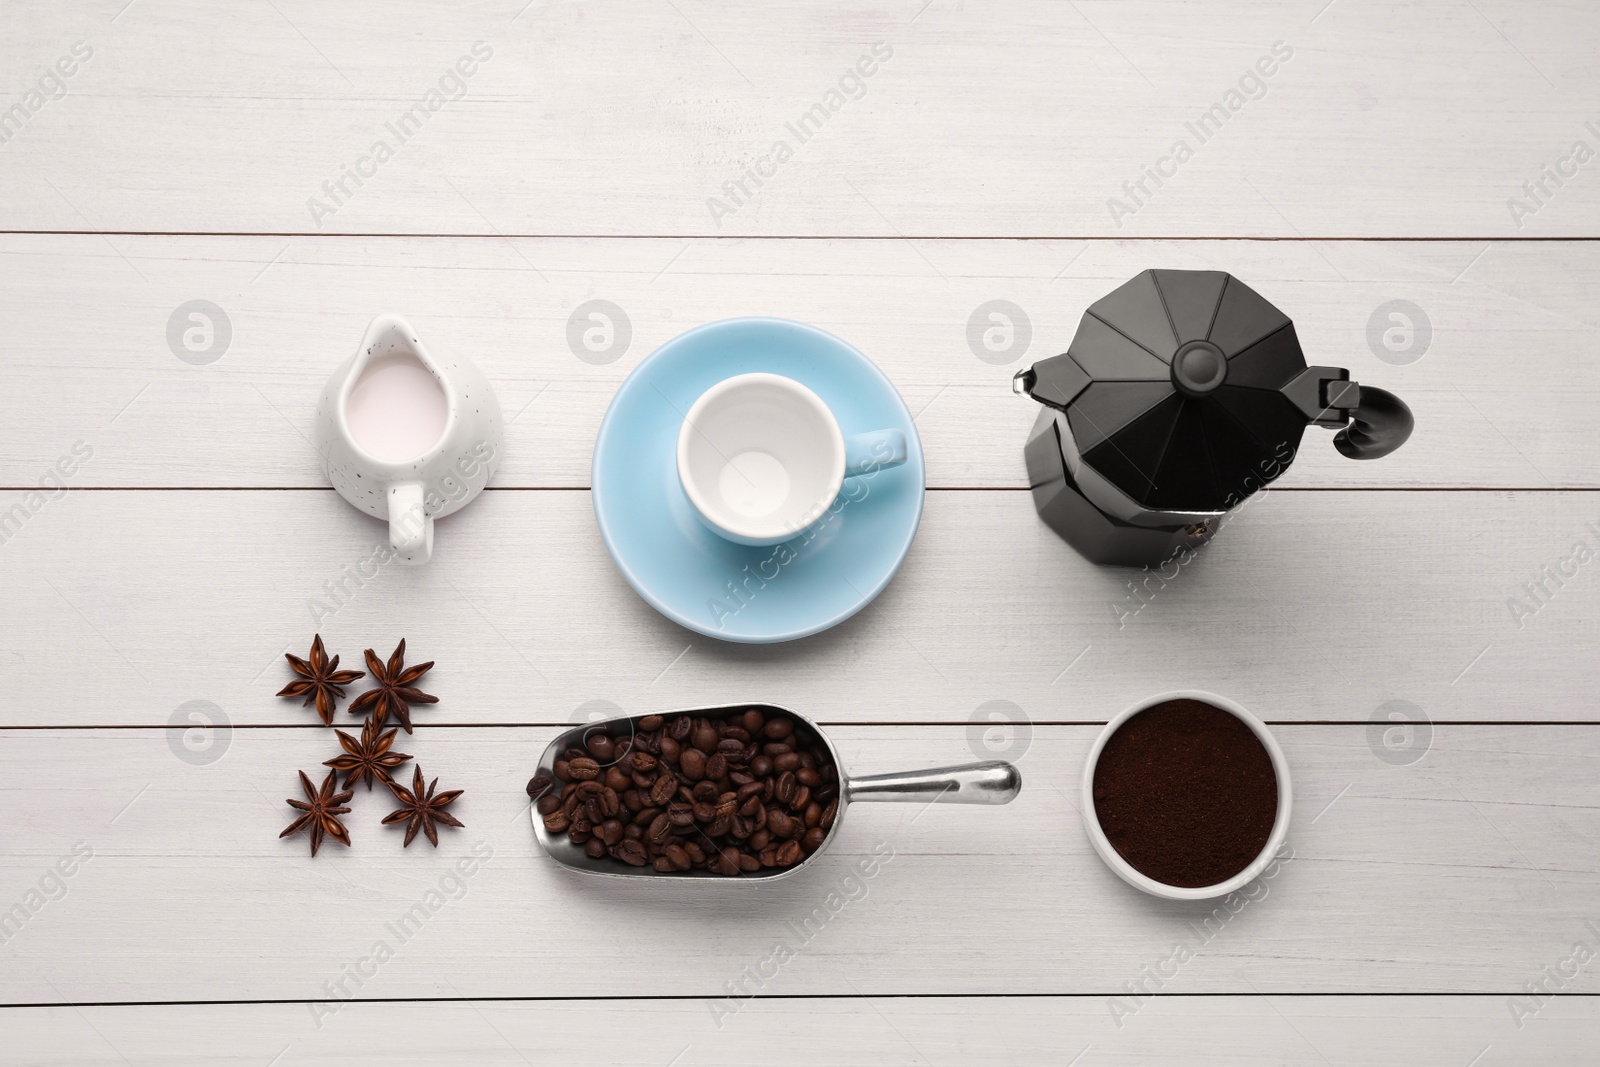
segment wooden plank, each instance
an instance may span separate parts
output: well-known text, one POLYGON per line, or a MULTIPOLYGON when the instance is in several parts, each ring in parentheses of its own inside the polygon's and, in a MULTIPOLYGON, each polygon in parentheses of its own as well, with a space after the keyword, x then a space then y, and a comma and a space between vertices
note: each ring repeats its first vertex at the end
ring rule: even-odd
MULTIPOLYGON (((1197 687, 1229 695, 1267 719, 1364 721, 1393 699, 1409 701, 1437 720, 1596 721, 1590 682, 1599 624, 1594 563, 1580 563, 1573 546, 1600 543, 1595 496, 1577 493, 1269 493, 1241 511, 1189 565, 1161 575, 1090 566, 1039 521, 1025 492, 929 493, 919 539, 901 572, 875 604, 836 629, 788 646, 735 646, 687 632, 656 613, 625 584, 599 540, 586 492, 490 493, 438 526, 436 559, 414 570, 377 556, 384 527, 327 492, 105 492, 69 494, 50 503, 0 549, 0 567, 13 605, 0 625, 7 675, 4 725, 162 725, 187 700, 211 700, 239 725, 313 723, 314 713, 272 696, 289 677, 281 652, 304 654, 315 629, 349 662, 408 637, 413 657, 439 662, 429 680, 443 702, 419 716, 426 723, 564 723, 591 699, 638 711, 767 698, 828 721, 966 721, 990 700, 1013 701, 1033 721, 1102 721, 1152 692, 1197 687), (1543 582, 1539 601, 1525 588, 1543 582)), ((743 610, 762 611, 759 589, 743 610)), ((815 580, 786 569, 784 580, 815 580)))
POLYGON ((370 317, 385 310, 407 314, 429 345, 478 360, 493 380, 510 424, 499 487, 587 486, 594 434, 618 384, 651 350, 692 325, 742 314, 771 314, 813 322, 851 341, 884 368, 919 418, 931 487, 1023 487, 1021 448, 1038 406, 1009 391, 1014 371, 1066 348, 1085 306, 1146 266, 1232 270, 1292 314, 1312 362, 1350 368, 1355 379, 1394 390, 1415 408, 1419 429, 1406 448, 1379 463, 1351 463, 1332 450, 1324 430, 1308 431, 1302 454, 1281 484, 1294 487, 1536 487, 1600 485, 1600 447, 1591 416, 1600 398, 1600 363, 1589 357, 1597 319, 1591 296, 1600 284, 1600 244, 951 241, 915 248, 899 242, 204 238, 11 235, 0 239, 0 288, 9 311, 8 385, 0 402, 11 445, 0 458, 0 486, 31 487, 80 439, 95 451, 72 484, 102 486, 318 486, 324 484, 310 439, 316 402, 328 374, 355 348, 370 317), (168 347, 169 322, 181 304, 210 299, 229 317, 232 341, 216 363, 192 366, 168 347), (1403 367, 1382 361, 1369 344, 1369 320, 1390 300, 1410 300, 1427 317, 1431 338, 1420 359, 1403 367), (595 366, 569 348, 568 320, 596 298, 616 304, 628 318, 631 340, 612 362, 595 366), (994 299, 1020 306, 1032 333, 1026 350, 995 355, 969 342, 969 320, 994 299))
MULTIPOLYGON (((1277 728, 1296 779, 1292 855, 1230 909, 1156 901, 1125 886, 1091 853, 1073 804, 1093 727, 1039 727, 1019 760, 1025 789, 1009 808, 862 806, 850 812, 838 842, 807 871, 767 886, 606 883, 557 868, 538 851, 526 822, 523 783, 553 728, 448 728, 423 730, 403 744, 443 786, 467 790, 456 809, 467 828, 443 835, 439 849, 401 849, 398 831, 377 825, 392 803, 362 793, 354 802, 351 851, 335 845, 312 861, 303 839, 279 840, 298 768, 315 769, 333 746, 324 732, 275 729, 236 731, 221 759, 204 767, 177 758, 162 730, 21 731, 8 736, 0 761, 10 828, 0 870, 0 898, 8 907, 42 886, 47 897, 0 951, 0 1002, 607 996, 723 997, 746 966, 765 974, 765 995, 1083 994, 1102 998, 1097 1014, 1156 967, 1165 993, 1484 993, 1508 1038, 1514 1030, 1504 1000, 1596 938, 1600 860, 1587 845, 1600 828, 1589 779, 1600 738, 1594 727, 1441 727, 1424 759, 1404 768, 1377 758, 1361 725, 1277 728), (81 859, 59 892, 44 876, 76 848, 81 859), (782 942, 794 957, 767 963, 782 942)), ((841 727, 831 731, 852 774, 934 765, 969 756, 965 727, 841 727)), ((1566 992, 1597 993, 1592 965, 1567 981, 1566 992)), ((1146 1022, 1141 1008, 1122 1029, 1146 1022)))
POLYGON ((904 1063, 1059 1066, 1078 1054, 1077 1067, 1134 1062, 1182 1063, 1200 1067, 1320 1062, 1388 1067, 1459 1067, 1474 1060, 1483 1067, 1525 1062, 1580 1065, 1590 1055, 1600 1004, 1593 996, 1558 996, 1519 1032, 1497 998, 1436 996, 1178 997, 1159 997, 1118 1030, 1098 998, 858 998, 751 1001, 719 1030, 699 1001, 602 1001, 349 1004, 317 1027, 306 1004, 11 1009, 5 1012, 10 1051, 37 1067, 119 1067, 142 1058, 174 1064, 258 1066, 281 1054, 283 1063, 340 1067, 357 1057, 381 1055, 386 1064, 424 1066, 452 1060, 504 1065, 580 1060, 593 1065, 631 1065, 679 1052, 681 1063, 736 1066, 791 1057, 851 1067, 904 1063))
POLYGON ((589 5, 507 2, 453 10, 413 0, 348 11, 296 2, 223 13, 200 0, 180 0, 156 10, 82 13, 36 5, 13 20, 1 53, 9 107, 81 38, 95 50, 56 99, 38 102, 5 148, 19 163, 0 172, 6 229, 405 233, 1111 236, 1594 235, 1600 225, 1600 182, 1584 167, 1557 186, 1540 177, 1591 133, 1600 14, 1585 3, 1465 6, 1347 1, 1331 9, 1279 0, 1205 7, 1161 1, 1069 6, 1042 0, 978 6, 827 0, 771 9, 704 2, 593 10, 589 5), (1507 202, 1535 179, 1547 182, 1527 217, 1515 217, 1507 202), (389 129, 444 79, 444 91, 408 130, 389 129), (349 166, 367 171, 336 200, 322 190, 349 166), (790 129, 820 104, 821 129, 790 129), (881 41, 872 77, 852 76, 881 41), (757 188, 743 173, 758 165, 772 176, 757 188), (464 58, 476 72, 462 80, 451 69, 464 58), (369 162, 380 137, 393 157, 369 162), (332 215, 313 215, 310 198, 320 197, 332 215), (747 197, 724 191, 743 179, 747 197))

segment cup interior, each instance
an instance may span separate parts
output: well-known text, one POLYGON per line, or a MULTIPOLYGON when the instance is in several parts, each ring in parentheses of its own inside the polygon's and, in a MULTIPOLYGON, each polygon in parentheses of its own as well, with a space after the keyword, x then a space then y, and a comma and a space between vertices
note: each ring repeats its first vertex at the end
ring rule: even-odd
POLYGON ((1080 809, 1085 830, 1095 850, 1115 874, 1134 887, 1155 896, 1178 900, 1203 900, 1227 895, 1249 884, 1272 862, 1286 839, 1292 811, 1292 787, 1287 760, 1273 735, 1259 719, 1238 703, 1213 693, 1196 690, 1183 690, 1157 694, 1121 712, 1104 727, 1090 749, 1080 789, 1080 809), (1154 706, 1176 699, 1194 699, 1232 714, 1247 725, 1267 751, 1277 781, 1277 809, 1268 840, 1252 862, 1230 878, 1209 887, 1180 887, 1157 881, 1135 868, 1114 848, 1101 826, 1095 806, 1093 783, 1099 758, 1108 741, 1128 719, 1154 706))
POLYGON ((735 537, 781 540, 798 533, 817 519, 840 490, 845 461, 843 436, 833 415, 817 395, 797 381, 770 373, 752 373, 725 379, 706 391, 692 406, 679 433, 677 456, 680 479, 691 502, 710 523, 735 537))

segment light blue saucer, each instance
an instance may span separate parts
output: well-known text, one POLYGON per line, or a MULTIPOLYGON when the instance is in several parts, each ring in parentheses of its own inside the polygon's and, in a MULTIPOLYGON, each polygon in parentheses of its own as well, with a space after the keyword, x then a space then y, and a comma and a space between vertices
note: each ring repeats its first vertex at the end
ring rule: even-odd
POLYGON ((825 331, 795 321, 755 317, 725 320, 697 327, 669 341, 644 360, 620 386, 601 425, 594 452, 591 482, 594 508, 603 540, 624 577, 649 604, 684 627, 722 640, 751 643, 782 642, 818 633, 856 614, 886 586, 903 562, 917 531, 923 506, 924 468, 921 445, 909 410, 887 377, 857 349, 825 331), (905 464, 847 481, 830 519, 814 532, 778 546, 746 547, 719 538, 702 524, 683 492, 676 472, 675 449, 684 414, 705 390, 725 377, 759 371, 789 376, 810 388, 833 410, 845 435, 895 427, 906 435, 909 455, 905 464))

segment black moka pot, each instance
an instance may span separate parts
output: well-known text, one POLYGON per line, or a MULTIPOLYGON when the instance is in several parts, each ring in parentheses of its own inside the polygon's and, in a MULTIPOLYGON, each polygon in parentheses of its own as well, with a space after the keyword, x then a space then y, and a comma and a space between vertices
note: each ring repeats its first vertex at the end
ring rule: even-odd
POLYGON ((1396 396, 1349 380, 1346 369, 1307 365, 1292 323, 1283 313, 1233 276, 1217 271, 1146 270, 1089 307, 1067 352, 1017 373, 1013 387, 1043 404, 1024 450, 1035 506, 1045 521, 1090 560, 1099 564, 1156 565, 1211 538, 1225 513, 1288 469, 1307 423, 1340 430, 1333 441, 1341 453, 1356 460, 1382 457, 1402 445, 1414 427, 1410 410, 1396 396))

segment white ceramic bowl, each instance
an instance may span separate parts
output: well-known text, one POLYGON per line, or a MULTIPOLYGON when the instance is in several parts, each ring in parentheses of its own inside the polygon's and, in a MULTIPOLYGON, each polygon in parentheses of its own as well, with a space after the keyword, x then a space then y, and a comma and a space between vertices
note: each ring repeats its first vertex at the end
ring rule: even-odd
POLYGON ((1280 747, 1262 722, 1236 702, 1209 692, 1194 690, 1179 690, 1152 696, 1121 712, 1104 727, 1091 748, 1083 773, 1080 808, 1086 832, 1094 848, 1107 865, 1127 883, 1149 894, 1173 900, 1199 900, 1224 896, 1249 884, 1270 864, 1286 838, 1292 810, 1292 789, 1288 765, 1280 747), (1109 841, 1099 823, 1094 804, 1093 782, 1099 757, 1111 736, 1130 718, 1158 704, 1177 699, 1197 700, 1231 713, 1245 723, 1260 740, 1268 752, 1277 781, 1278 799, 1276 817, 1265 846, 1255 859, 1235 876, 1214 885, 1199 887, 1178 887, 1159 882, 1138 871, 1119 854, 1109 841))

